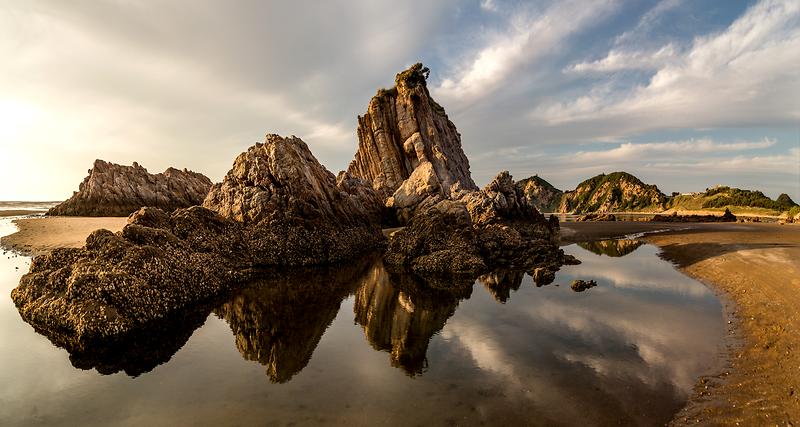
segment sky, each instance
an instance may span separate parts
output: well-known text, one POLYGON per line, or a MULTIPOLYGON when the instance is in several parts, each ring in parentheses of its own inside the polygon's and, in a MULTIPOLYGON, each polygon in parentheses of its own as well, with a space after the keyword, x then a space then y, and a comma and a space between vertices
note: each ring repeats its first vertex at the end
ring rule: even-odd
POLYGON ((431 69, 428 88, 459 129, 475 182, 482 187, 503 169, 520 179, 537 174, 561 189, 570 189, 595 174, 624 170, 668 193, 698 191, 719 184, 761 190, 773 198, 784 192, 800 202, 800 2, 793 0, 674 0, 458 1, 454 0, 252 1, 164 0, 158 1, 4 0, 0 8, 0 200, 63 200, 73 193, 96 158, 123 164, 138 162, 154 174, 171 166, 199 171, 220 182, 237 155, 269 133, 298 136, 307 142, 317 158, 333 173, 346 168, 357 148, 356 123, 378 88, 393 86, 395 74, 419 60, 431 69))

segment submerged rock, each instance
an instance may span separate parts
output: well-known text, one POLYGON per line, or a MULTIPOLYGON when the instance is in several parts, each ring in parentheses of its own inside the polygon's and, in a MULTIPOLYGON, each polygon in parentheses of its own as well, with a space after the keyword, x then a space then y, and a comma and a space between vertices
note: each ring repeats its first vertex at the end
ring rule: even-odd
POLYGON ((72 197, 49 210, 46 215, 83 216, 127 216, 142 207, 157 207, 168 212, 178 209, 201 204, 213 183, 202 174, 183 169, 168 168, 164 173, 150 174, 145 168, 134 162, 132 166, 124 166, 97 159, 94 163, 93 167, 72 197))
POLYGON ((582 292, 591 288, 597 286, 597 283, 593 280, 586 281, 582 280, 574 280, 571 284, 571 289, 576 292, 582 292))

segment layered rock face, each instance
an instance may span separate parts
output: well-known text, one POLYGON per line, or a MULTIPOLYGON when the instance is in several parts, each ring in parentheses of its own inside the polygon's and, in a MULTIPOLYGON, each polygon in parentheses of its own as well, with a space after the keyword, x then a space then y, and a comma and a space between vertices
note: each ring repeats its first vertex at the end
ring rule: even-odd
POLYGON ((132 166, 123 166, 97 159, 89 173, 72 197, 49 210, 47 215, 86 216, 127 216, 142 207, 156 207, 168 212, 178 209, 201 204, 205 198, 212 183, 208 178, 201 174, 187 170, 169 168, 163 173, 151 174, 143 167, 134 162, 132 166))
POLYGON ((559 208, 559 212, 568 213, 615 212, 630 211, 663 211, 667 200, 666 196, 654 185, 647 185, 634 176, 624 172, 615 172, 607 175, 601 174, 580 183, 575 190, 564 193, 559 208))
POLYGON ((555 187, 545 180, 536 175, 517 182, 517 186, 521 191, 528 203, 532 205, 541 212, 553 212, 557 211, 560 204, 563 192, 555 187))
POLYGON ((263 144, 257 144, 238 156, 222 183, 216 184, 210 190, 203 206, 245 226, 245 238, 255 263, 267 265, 307 265, 341 261, 367 249, 374 248, 384 241, 380 228, 383 206, 380 196, 363 181, 346 174, 341 174, 338 184, 336 177, 320 164, 303 141, 295 137, 285 138, 270 133, 263 144))
POLYGON ((129 217, 128 224, 117 234, 104 230, 94 231, 82 249, 59 249, 34 259, 29 272, 11 295, 23 318, 58 344, 72 350, 91 347, 93 342, 130 333, 216 296, 249 278, 253 267, 325 264, 348 259, 383 244, 384 240, 379 226, 380 198, 370 187, 358 180, 345 176, 339 182, 313 158, 305 144, 298 139, 270 135, 265 144, 258 144, 239 157, 223 183, 215 186, 205 203, 214 210, 198 206, 178 210, 168 214, 157 208, 143 208, 129 217))
POLYGON ((418 63, 397 75, 395 87, 389 90, 380 90, 372 99, 364 116, 358 118, 359 148, 348 168, 349 174, 365 179, 388 200, 389 206, 402 210, 412 208, 428 196, 456 199, 464 192, 478 190, 470 175, 469 162, 461 147, 460 135, 442 108, 431 98, 425 83, 429 70, 418 63))

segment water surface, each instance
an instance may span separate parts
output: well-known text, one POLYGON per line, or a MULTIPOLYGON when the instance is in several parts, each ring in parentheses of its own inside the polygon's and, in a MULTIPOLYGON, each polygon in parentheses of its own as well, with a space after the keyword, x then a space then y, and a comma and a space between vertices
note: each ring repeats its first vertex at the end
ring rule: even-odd
MULTIPOLYGON (((611 242, 567 246, 564 250, 584 261, 581 265, 563 267, 551 285, 536 288, 529 275, 500 271, 468 284, 427 283, 413 276, 387 273, 378 259, 366 259, 343 267, 260 279, 206 312, 193 313, 122 349, 102 349, 82 355, 70 355, 22 321, 9 297, 30 259, 4 254, 0 266, 0 425, 283 425, 306 424, 371 425, 572 425, 663 424, 682 406, 698 376, 713 370, 718 364, 724 330, 720 304, 710 291, 657 257, 657 248, 643 243, 611 242), (596 280, 599 285, 580 294, 568 287, 575 278, 596 280)), ((10 226, 7 220, 0 220, 0 234, 10 226)))

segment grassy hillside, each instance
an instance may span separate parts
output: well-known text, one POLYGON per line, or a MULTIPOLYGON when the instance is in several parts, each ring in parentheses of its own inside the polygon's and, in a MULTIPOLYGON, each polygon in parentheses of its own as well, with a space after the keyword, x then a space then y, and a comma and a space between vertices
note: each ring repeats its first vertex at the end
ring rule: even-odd
POLYGON ((663 210, 666 197, 655 185, 648 185, 629 173, 623 172, 614 172, 609 174, 601 174, 586 180, 579 184, 575 190, 565 193, 559 208, 560 212, 588 213, 595 212, 659 211, 663 210))
POLYGON ((782 212, 788 211, 797 205, 788 195, 782 194, 774 201, 759 191, 745 190, 723 186, 708 189, 702 193, 672 196, 668 199, 666 207, 671 210, 722 211, 727 207, 735 214, 778 215, 782 212))
POLYGON ((518 181, 516 185, 523 193, 526 199, 535 206, 540 212, 554 212, 560 204, 563 192, 555 187, 547 181, 535 174, 534 176, 518 181))

